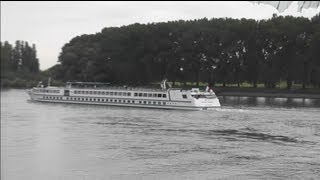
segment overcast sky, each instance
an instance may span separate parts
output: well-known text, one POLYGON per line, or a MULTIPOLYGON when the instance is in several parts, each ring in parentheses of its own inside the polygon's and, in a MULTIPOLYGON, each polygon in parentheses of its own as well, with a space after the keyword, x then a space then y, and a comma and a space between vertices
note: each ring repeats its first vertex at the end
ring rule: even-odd
POLYGON ((320 12, 320 8, 303 10, 301 13, 296 11, 298 6, 297 3, 292 4, 284 13, 278 13, 276 9, 268 5, 254 4, 247 1, 229 2, 145 2, 48 2, 5 2, 1 1, 1 41, 9 41, 12 45, 17 40, 23 40, 37 45, 37 54, 40 61, 40 69, 44 70, 56 64, 63 45, 71 40, 74 36, 85 34, 93 34, 100 31, 105 27, 128 25, 134 23, 163 22, 182 19, 185 20, 197 19, 205 17, 209 19, 214 17, 217 18, 222 17, 243 18, 266 19, 271 18, 273 13, 280 15, 285 15, 302 16, 310 18, 320 12))

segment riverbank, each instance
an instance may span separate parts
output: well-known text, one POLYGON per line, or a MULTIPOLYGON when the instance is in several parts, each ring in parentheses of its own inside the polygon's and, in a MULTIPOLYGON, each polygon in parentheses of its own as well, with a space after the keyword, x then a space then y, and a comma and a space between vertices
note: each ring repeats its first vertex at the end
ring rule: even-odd
POLYGON ((318 89, 295 89, 291 90, 281 89, 274 89, 254 88, 214 88, 214 90, 218 96, 233 96, 254 97, 269 97, 290 98, 303 98, 320 99, 320 90, 318 89))

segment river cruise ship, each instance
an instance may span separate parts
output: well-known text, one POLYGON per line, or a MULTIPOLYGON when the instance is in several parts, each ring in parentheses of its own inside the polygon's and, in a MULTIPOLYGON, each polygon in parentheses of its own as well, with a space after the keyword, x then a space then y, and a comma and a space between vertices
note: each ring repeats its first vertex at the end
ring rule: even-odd
POLYGON ((47 88, 40 84, 36 87, 27 90, 31 100, 43 102, 68 103, 83 104, 105 105, 114 106, 124 106, 135 107, 152 108, 171 109, 194 110, 210 110, 221 106, 218 98, 212 90, 213 89, 208 88, 204 91, 200 91, 199 88, 193 88, 190 90, 185 90, 174 88, 166 88, 166 84, 164 80, 161 84, 161 88, 157 89, 127 87, 125 86, 119 87, 111 86, 107 83, 85 82, 67 82, 65 87, 51 87, 49 82, 47 88))

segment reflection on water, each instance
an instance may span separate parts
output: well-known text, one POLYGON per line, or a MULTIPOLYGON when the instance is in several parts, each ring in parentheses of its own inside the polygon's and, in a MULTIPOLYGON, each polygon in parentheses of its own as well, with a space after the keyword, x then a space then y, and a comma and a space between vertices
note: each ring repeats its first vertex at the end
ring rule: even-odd
POLYGON ((281 107, 285 108, 304 107, 308 107, 315 108, 320 107, 320 99, 297 98, 278 98, 280 97, 275 98, 271 97, 250 97, 230 96, 220 96, 219 99, 222 105, 229 106, 245 106, 266 107, 281 107))

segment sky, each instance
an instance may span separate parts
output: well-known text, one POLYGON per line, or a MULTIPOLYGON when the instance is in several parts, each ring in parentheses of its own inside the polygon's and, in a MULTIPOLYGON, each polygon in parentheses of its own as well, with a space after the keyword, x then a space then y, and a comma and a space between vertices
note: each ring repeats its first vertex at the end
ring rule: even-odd
POLYGON ((47 2, 43 1, 35 2, 17 2, 11 1, 5 2, 1 1, 1 41, 9 41, 12 45, 17 40, 27 41, 31 44, 36 44, 39 61, 41 70, 45 70, 58 63, 58 57, 64 44, 68 43, 71 39, 79 35, 86 34, 94 34, 101 31, 105 27, 118 27, 135 23, 165 22, 175 20, 190 20, 204 18, 218 18, 222 17, 237 18, 250 18, 258 20, 271 18, 273 14, 299 16, 310 18, 320 12, 320 6, 316 9, 304 9, 301 13, 297 11, 298 4, 294 3, 284 12, 280 13, 273 7, 268 5, 252 3, 248 1, 210 1, 188 1, 184 2, 178 1, 141 2, 109 1, 63 2, 47 2))

